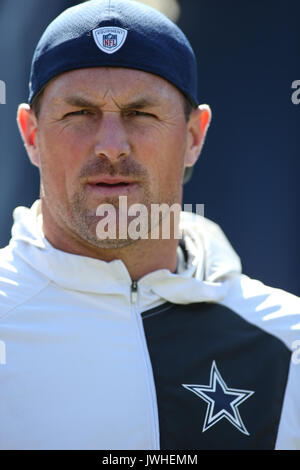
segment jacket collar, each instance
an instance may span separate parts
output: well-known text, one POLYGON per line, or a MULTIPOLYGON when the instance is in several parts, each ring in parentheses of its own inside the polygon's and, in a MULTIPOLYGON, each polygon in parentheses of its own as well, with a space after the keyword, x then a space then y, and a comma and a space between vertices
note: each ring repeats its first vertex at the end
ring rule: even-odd
MULTIPOLYGON (((215 301, 224 297, 228 289, 228 282, 233 277, 241 273, 241 265, 239 259, 221 230, 216 224, 195 214, 182 212, 180 222, 184 242, 187 253, 187 266, 174 274, 165 269, 155 271, 143 277, 138 283, 141 294, 148 298, 152 297, 150 304, 154 301, 166 301, 182 304, 207 300, 215 301)), ((46 239, 42 231, 42 218, 40 201, 36 201, 31 208, 19 207, 14 212, 14 225, 12 231, 11 245, 15 251, 26 263, 56 284, 65 289, 96 294, 119 295, 129 296, 132 282, 127 269, 123 262, 119 260, 108 262, 71 254, 55 249, 46 239)))

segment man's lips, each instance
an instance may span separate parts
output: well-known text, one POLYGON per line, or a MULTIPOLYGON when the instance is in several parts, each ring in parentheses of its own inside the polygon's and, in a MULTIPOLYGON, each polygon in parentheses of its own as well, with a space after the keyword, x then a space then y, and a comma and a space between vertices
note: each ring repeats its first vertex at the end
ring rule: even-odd
POLYGON ((120 177, 96 177, 88 180, 88 184, 93 185, 101 185, 101 184, 106 185, 110 185, 127 184, 131 184, 135 182, 131 179, 120 177))
POLYGON ((137 188, 138 186, 137 182, 126 178, 100 177, 102 178, 98 178, 88 179, 87 185, 91 191, 97 194, 102 195, 126 195, 137 188))

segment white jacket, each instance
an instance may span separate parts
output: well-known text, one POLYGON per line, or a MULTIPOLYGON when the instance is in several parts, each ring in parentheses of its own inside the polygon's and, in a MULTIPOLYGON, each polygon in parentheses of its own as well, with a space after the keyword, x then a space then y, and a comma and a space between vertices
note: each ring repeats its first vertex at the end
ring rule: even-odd
POLYGON ((218 226, 212 222, 194 215, 183 213, 181 221, 188 260, 186 268, 178 275, 163 269, 149 274, 139 281, 136 289, 124 264, 119 260, 108 263, 94 259, 70 254, 54 249, 43 236, 39 200, 30 208, 15 209, 11 243, 0 252, 0 449, 273 449, 300 449, 300 299, 281 290, 270 288, 241 274, 240 261, 218 226))

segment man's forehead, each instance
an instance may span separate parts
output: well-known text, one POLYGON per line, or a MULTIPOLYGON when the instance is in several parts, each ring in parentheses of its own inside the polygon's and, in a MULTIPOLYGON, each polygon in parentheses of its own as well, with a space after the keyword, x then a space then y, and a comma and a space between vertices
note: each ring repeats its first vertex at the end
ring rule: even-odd
POLYGON ((46 87, 44 91, 48 94, 53 102, 58 103, 64 101, 70 101, 77 96, 83 99, 100 99, 104 100, 115 97, 132 101, 133 98, 140 101, 144 100, 146 104, 155 106, 164 101, 174 100, 176 96, 181 99, 182 94, 177 88, 165 79, 151 73, 146 72, 133 69, 114 67, 97 67, 93 68, 80 69, 66 72, 53 79, 46 87))

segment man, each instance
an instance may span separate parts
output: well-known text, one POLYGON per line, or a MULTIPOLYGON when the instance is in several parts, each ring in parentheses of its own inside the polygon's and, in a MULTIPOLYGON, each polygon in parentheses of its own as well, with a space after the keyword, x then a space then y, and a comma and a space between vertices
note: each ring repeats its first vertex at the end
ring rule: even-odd
POLYGON ((0 448, 6 449, 300 449, 299 358, 298 352, 300 300, 293 295, 266 286, 241 274, 240 262, 218 226, 200 217, 181 213, 182 241, 177 238, 178 220, 171 217, 169 237, 163 236, 166 213, 151 227, 153 208, 165 204, 170 208, 182 202, 182 184, 186 170, 194 165, 200 152, 211 118, 209 106, 198 104, 196 66, 192 49, 182 32, 161 14, 150 8, 127 0, 95 0, 67 10, 48 27, 37 46, 32 65, 29 102, 18 107, 18 123, 31 162, 39 168, 41 177, 41 198, 31 209, 17 208, 10 246, 1 250, 0 291, 0 335, 2 347, 0 402, 0 448), (139 236, 133 231, 136 203, 144 216, 139 219, 139 236), (113 229, 107 239, 103 234, 103 221, 113 229))

